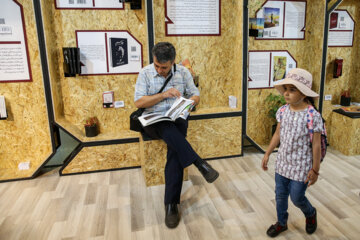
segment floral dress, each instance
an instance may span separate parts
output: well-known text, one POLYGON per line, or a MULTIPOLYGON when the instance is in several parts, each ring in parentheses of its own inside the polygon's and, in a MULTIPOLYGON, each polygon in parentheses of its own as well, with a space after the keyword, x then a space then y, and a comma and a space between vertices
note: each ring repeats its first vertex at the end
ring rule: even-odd
MULTIPOLYGON (((297 181, 305 181, 308 173, 312 167, 312 151, 309 132, 307 124, 308 116, 308 108, 298 111, 289 110, 291 106, 287 105, 282 113, 278 110, 276 114, 277 121, 280 122, 280 145, 275 166, 276 173, 287 178, 297 181)), ((313 116, 313 124, 314 132, 322 132, 323 128, 323 124, 321 116, 317 111, 314 111, 313 116)))

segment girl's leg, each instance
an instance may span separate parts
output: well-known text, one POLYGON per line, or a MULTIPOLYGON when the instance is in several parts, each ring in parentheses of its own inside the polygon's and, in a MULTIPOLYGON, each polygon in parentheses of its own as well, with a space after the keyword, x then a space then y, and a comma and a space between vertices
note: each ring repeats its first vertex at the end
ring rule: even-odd
POLYGON ((285 226, 287 223, 288 217, 288 213, 287 211, 288 207, 289 187, 290 179, 284 177, 276 173, 275 176, 276 190, 275 188, 276 198, 276 204, 278 223, 279 221, 280 225, 285 226))
POLYGON ((308 200, 305 196, 305 193, 308 185, 303 182, 291 180, 290 185, 290 197, 295 206, 301 209, 301 210, 307 218, 313 216, 315 213, 315 209, 308 200))

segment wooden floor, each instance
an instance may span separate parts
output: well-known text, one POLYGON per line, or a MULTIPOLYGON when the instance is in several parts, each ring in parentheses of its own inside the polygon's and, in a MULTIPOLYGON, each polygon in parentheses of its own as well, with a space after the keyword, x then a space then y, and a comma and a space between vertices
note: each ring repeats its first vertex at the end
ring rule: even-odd
MULTIPOLYGON (((59 177, 56 170, 32 180, 4 183, 0 183, 0 240, 22 239, 31 239, 35 240, 48 239, 147 239, 164 239, 169 240, 184 239, 205 240, 226 239, 267 239, 266 229, 277 220, 274 202, 274 172, 273 167, 276 154, 272 154, 269 172, 265 172, 260 169, 262 154, 249 151, 244 157, 211 161, 212 165, 220 171, 220 178, 212 184, 207 184, 194 167, 190 167, 189 174, 190 181, 184 182, 181 208, 182 218, 178 228, 171 230, 166 228, 164 221, 164 212, 163 199, 164 185, 145 188, 141 169, 137 169, 78 175, 59 177)), ((299 209, 289 203, 289 229, 276 239, 360 239, 360 156, 348 157, 330 149, 321 167, 320 178, 317 184, 308 189, 307 196, 318 211, 318 230, 311 237, 305 233, 305 219, 299 209)))

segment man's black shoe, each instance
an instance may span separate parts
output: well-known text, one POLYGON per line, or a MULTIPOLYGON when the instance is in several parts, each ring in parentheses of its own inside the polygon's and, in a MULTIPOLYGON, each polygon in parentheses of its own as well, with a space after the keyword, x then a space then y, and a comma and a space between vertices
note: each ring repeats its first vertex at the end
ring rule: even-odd
POLYGON ((195 164, 200 172, 208 183, 212 183, 213 182, 219 177, 219 173, 209 165, 206 161, 202 160, 199 160, 202 162, 196 162, 195 164))
POLYGON ((287 225, 283 226, 278 222, 275 224, 270 226, 266 233, 267 233, 267 235, 273 238, 277 236, 282 232, 286 230, 287 230, 287 225))
POLYGON ((169 203, 171 204, 166 204, 165 209, 165 223, 168 228, 175 228, 178 226, 180 219, 180 217, 177 205, 176 203, 169 203))
POLYGON ((316 210, 315 208, 315 212, 313 216, 309 217, 306 218, 306 232, 309 234, 311 234, 315 232, 317 228, 317 215, 316 210))

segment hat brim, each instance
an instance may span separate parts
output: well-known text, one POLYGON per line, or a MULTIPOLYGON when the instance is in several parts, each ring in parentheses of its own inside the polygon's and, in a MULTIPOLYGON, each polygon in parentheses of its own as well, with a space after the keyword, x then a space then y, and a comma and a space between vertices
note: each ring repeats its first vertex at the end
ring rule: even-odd
POLYGON ((289 84, 293 85, 302 93, 306 96, 316 98, 320 96, 315 92, 313 91, 305 85, 298 81, 294 80, 290 78, 285 78, 285 79, 278 81, 274 84, 274 86, 283 96, 284 90, 283 85, 285 85, 289 84))

